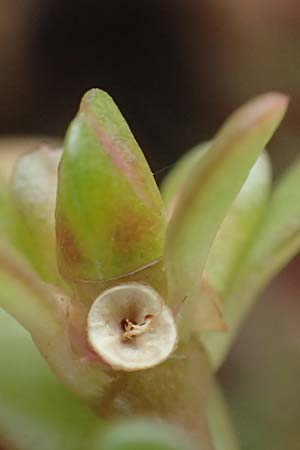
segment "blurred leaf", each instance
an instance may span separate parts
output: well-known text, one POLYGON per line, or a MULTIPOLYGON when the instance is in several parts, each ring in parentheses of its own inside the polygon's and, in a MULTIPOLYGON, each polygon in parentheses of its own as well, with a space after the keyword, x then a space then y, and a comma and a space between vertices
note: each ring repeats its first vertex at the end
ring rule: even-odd
POLYGON ((209 254, 205 267, 205 274, 212 286, 223 296, 230 285, 239 265, 239 261, 243 254, 263 216, 265 207, 267 203, 270 191, 271 179, 271 168, 267 154, 263 153, 258 159, 251 170, 247 179, 226 216, 217 234, 209 254))
POLYGON ((56 375, 75 393, 89 404, 94 404, 99 401, 106 384, 110 382, 110 376, 104 372, 101 364, 95 363, 91 365, 82 361, 82 353, 76 352, 70 344, 67 319, 70 312, 69 299, 53 287, 42 282, 21 257, 6 244, 0 242, 0 307, 14 317, 31 335, 38 349, 56 375))
POLYGON ((3 442, 11 445, 7 448, 18 450, 77 450, 88 449, 91 436, 95 429, 103 428, 103 423, 91 413, 91 411, 66 389, 50 371, 36 349, 28 333, 14 320, 0 310, 0 446, 3 442))
POLYGON ((205 154, 211 145, 211 141, 206 143, 203 143, 192 149, 182 156, 175 164, 163 180, 161 187, 161 193, 167 209, 167 214, 170 219, 177 199, 180 195, 180 191, 183 184, 190 172, 198 162, 205 154))
POLYGON ((0 306, 13 316, 17 320, 28 330, 42 339, 47 339, 51 327, 59 328, 59 323, 54 320, 56 313, 56 304, 51 292, 30 268, 25 260, 5 242, 0 241, 0 283, 1 287, 0 298, 0 306))
POLYGON ((42 277, 47 282, 59 283, 60 279, 57 268, 56 257, 55 223, 54 216, 56 199, 57 183, 57 172, 58 166, 62 153, 60 150, 55 150, 44 144, 39 150, 24 156, 18 160, 14 172, 12 184, 13 196, 18 216, 17 216, 20 239, 19 240, 21 249, 30 260, 34 268, 42 277))
MULTIPOLYGON (((226 214, 247 178, 251 168, 276 129, 282 118, 287 106, 287 99, 284 95, 274 93, 261 96, 248 103, 233 114, 226 122, 214 140, 211 147, 191 171, 189 177, 186 178, 168 226, 166 248, 166 260, 170 289, 170 296, 173 302, 179 304, 187 295, 187 300, 183 307, 182 324, 188 328, 194 308, 193 303, 198 300, 199 285, 194 281, 200 279, 211 245, 226 214)), ((184 334, 188 334, 188 330, 184 330, 184 334)))
MULTIPOLYGON (((251 237, 263 213, 269 194, 271 178, 271 169, 267 153, 265 151, 258 159, 252 168, 247 179, 228 212, 218 232, 209 254, 205 269, 205 277, 201 280, 200 293, 194 317, 194 330, 197 334, 209 331, 226 331, 227 327, 223 317, 222 296, 228 287, 237 265, 238 261, 251 237)), ((165 179, 162 185, 162 194, 167 206, 168 215, 171 215, 182 186, 190 170, 205 154, 211 144, 207 143, 199 146, 188 152, 175 166, 165 179)))
POLYGON ((260 231, 256 237, 253 248, 250 253, 251 257, 251 266, 254 260, 259 267, 260 273, 272 273, 288 261, 287 254, 290 256, 295 254, 298 250, 300 238, 300 160, 299 157, 281 178, 275 187, 263 224, 260 231))
POLYGON ((52 146, 58 146, 58 140, 56 139, 39 136, 25 136, 21 137, 11 136, 2 136, 0 140, 0 175, 4 180, 7 184, 8 183, 12 174, 14 166, 17 160, 21 155, 40 147, 42 143, 48 143, 52 146))
POLYGON ((215 447, 215 450, 238 450, 239 448, 237 441, 236 435, 233 429, 228 407, 220 389, 216 382, 212 382, 211 385, 207 405, 207 409, 208 419, 215 447))
POLYGON ((282 177, 277 184, 266 208, 263 220, 253 239, 252 243, 240 263, 234 278, 234 283, 225 296, 226 321, 230 331, 225 335, 213 334, 204 335, 202 340, 207 348, 214 366, 217 368, 222 363, 241 324, 257 296, 268 283, 300 250, 300 203, 299 199, 300 185, 300 159, 298 159, 282 177))
POLYGON ((64 154, 60 165, 56 220, 59 266, 61 272, 66 279, 77 280, 103 280, 125 275, 152 263, 161 258, 163 254, 165 225, 163 206, 159 191, 145 159, 127 124, 112 99, 103 91, 93 89, 84 96, 78 114, 70 126, 66 137, 64 154))
POLYGON ((10 195, 9 188, 2 178, 0 176, 0 235, 2 239, 14 241, 16 234, 15 230, 16 226, 15 212, 12 206, 11 201, 10 195))
MULTIPOLYGON (((145 420, 137 420, 129 422, 121 423, 110 428, 103 437, 101 447, 95 445, 91 450, 105 449, 106 450, 191 450, 192 448, 185 440, 183 436, 175 429, 173 427, 145 420)), ((200 445, 198 449, 202 449, 200 445)))

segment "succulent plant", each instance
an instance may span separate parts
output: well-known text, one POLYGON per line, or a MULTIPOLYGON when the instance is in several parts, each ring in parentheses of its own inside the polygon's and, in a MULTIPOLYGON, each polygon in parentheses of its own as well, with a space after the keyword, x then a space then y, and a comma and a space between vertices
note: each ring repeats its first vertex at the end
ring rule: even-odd
MULTIPOLYGON (((288 101, 284 94, 272 93, 257 97, 232 114, 213 140, 190 151, 170 171, 159 190, 144 156, 119 110, 109 95, 95 88, 83 97, 78 113, 68 129, 62 149, 44 144, 37 150, 17 159, 10 181, 2 179, 0 194, 0 306, 17 320, 30 334, 35 345, 56 376, 73 394, 63 391, 58 397, 61 411, 78 410, 77 421, 57 432, 65 435, 66 441, 58 441, 53 432, 53 414, 45 418, 45 435, 50 435, 48 445, 42 444, 43 432, 38 432, 40 412, 35 416, 28 444, 22 437, 18 405, 9 414, 0 408, 0 436, 17 448, 32 449, 34 440, 39 443, 36 448, 100 448, 104 441, 106 449, 159 448, 159 443, 122 444, 117 436, 127 436, 139 429, 139 425, 119 425, 120 434, 113 432, 101 443, 103 423, 100 419, 146 417, 163 420, 184 430, 191 443, 181 444, 162 439, 161 449, 186 448, 190 445, 200 449, 232 449, 236 446, 212 374, 223 361, 242 321, 258 294, 276 273, 300 250, 300 203, 298 198, 300 178, 300 159, 296 160, 288 171, 272 186, 270 161, 264 149, 283 117, 288 101)), ((0 384, 17 382, 2 359, 0 384)), ((9 354, 11 343, 5 337, 14 326, 10 321, 0 336, 9 354)), ((46 370, 39 367, 36 373, 47 373, 58 390, 63 388, 46 370)), ((160 425, 139 423, 143 429, 160 430, 160 425)), ((22 344, 30 345, 18 327, 22 344)), ((29 349, 28 364, 35 360, 29 349)))

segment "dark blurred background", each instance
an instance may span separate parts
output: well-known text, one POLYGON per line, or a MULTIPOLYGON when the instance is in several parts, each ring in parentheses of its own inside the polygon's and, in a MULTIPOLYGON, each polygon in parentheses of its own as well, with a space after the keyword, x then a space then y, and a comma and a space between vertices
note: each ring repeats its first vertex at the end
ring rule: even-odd
MULTIPOLYGON (((281 172, 299 151, 300 135, 300 6, 299 0, 158 0, 121 0, 117 1, 85 0, 0 0, 0 134, 62 136, 75 113, 83 92, 92 87, 101 87, 112 95, 130 124, 154 171, 162 174, 182 154, 197 143, 210 138, 227 115, 244 101, 262 92, 280 90, 292 96, 287 118, 269 147, 276 173, 281 172)), ((295 450, 300 448, 300 302, 299 263, 295 260, 273 284, 255 308, 220 375, 242 445, 242 450, 295 450)))

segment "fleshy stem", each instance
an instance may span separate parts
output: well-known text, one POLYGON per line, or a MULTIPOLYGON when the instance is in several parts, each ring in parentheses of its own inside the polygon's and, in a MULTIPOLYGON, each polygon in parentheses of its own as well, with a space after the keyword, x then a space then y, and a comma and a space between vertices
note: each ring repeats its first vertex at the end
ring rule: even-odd
POLYGON ((210 450, 214 449, 209 430, 205 409, 210 380, 209 362, 205 353, 196 341, 190 340, 186 345, 180 346, 176 353, 165 362, 154 368, 138 372, 120 372, 115 374, 115 378, 96 409, 97 414, 108 419, 123 417, 142 416, 153 417, 168 421, 184 429, 190 438, 195 448, 201 450, 210 450))

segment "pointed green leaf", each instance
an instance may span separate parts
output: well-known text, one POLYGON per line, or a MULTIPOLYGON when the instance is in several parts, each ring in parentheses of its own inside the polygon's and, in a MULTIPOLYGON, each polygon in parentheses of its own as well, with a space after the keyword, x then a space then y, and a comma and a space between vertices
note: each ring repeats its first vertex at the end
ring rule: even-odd
POLYGON ((299 199, 300 185, 300 159, 298 159, 282 177, 275 188, 265 212, 263 220, 249 247, 248 251, 240 262, 234 278, 234 282, 224 299, 226 314, 226 320, 230 329, 226 335, 212 334, 204 336, 202 340, 210 355, 213 363, 216 368, 222 363, 229 349, 231 344, 239 329, 242 322, 258 295, 267 284, 300 250, 300 203, 299 199))
POLYGON ((58 194, 56 214, 56 227, 58 243, 58 254, 60 271, 66 279, 81 280, 103 280, 125 275, 152 263, 161 258, 163 254, 165 222, 162 201, 150 169, 128 126, 114 102, 106 93, 94 88, 84 96, 78 114, 72 123, 66 136, 64 154, 60 165, 58 194))
POLYGON ((287 106, 287 99, 284 95, 273 93, 261 96, 251 101, 234 113, 227 121, 214 140, 212 145, 203 157, 193 169, 183 185, 168 226, 166 248, 166 259, 170 288, 170 302, 175 303, 180 303, 184 297, 188 297, 183 309, 182 322, 188 327, 193 309, 193 302, 197 300, 199 293, 200 276, 205 264, 210 248, 218 230, 225 216, 249 174, 251 168, 276 129, 282 118, 287 106))
POLYGON ((56 257, 55 221, 54 219, 57 185, 57 173, 58 165, 62 152, 59 150, 53 150, 47 145, 43 145, 41 149, 20 158, 16 165, 13 176, 12 185, 13 197, 18 216, 17 218, 18 222, 19 244, 22 251, 28 257, 36 271, 42 276, 45 281, 59 283, 60 279, 57 268, 56 257))
MULTIPOLYGON (((223 295, 231 280, 239 259, 252 236, 252 234, 260 219, 268 197, 271 180, 271 170, 268 155, 264 152, 255 163, 246 181, 226 216, 218 232, 209 254, 205 269, 205 275, 200 286, 200 293, 193 319, 195 333, 200 337, 207 331, 228 331, 224 318, 221 300, 223 295)), ((171 215, 182 185, 189 172, 205 153, 211 144, 207 143, 198 146, 183 156, 165 178, 161 187, 163 198, 167 205, 167 214, 171 215)))
MULTIPOLYGON (((247 179, 228 212, 217 234, 211 249, 205 267, 205 273, 208 280, 213 287, 221 294, 223 294, 231 279, 239 258, 246 246, 261 217, 269 195, 271 180, 271 168, 268 156, 265 151, 258 159, 252 168, 247 179)), ((181 158, 172 170, 163 181, 161 188, 163 198, 167 206, 167 213, 171 216, 178 195, 190 171, 205 154, 211 143, 206 143, 198 146, 190 151, 181 158)))

